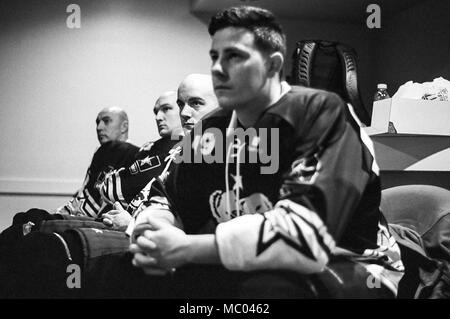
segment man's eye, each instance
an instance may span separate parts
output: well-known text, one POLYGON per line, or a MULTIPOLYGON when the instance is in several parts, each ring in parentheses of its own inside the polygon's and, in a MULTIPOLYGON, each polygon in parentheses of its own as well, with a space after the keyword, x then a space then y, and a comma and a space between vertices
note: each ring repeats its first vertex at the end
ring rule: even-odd
POLYGON ((236 53, 230 53, 229 55, 228 53, 228 58, 229 60, 234 59, 240 58, 240 55, 236 53))
POLYGON ((198 107, 203 105, 204 104, 200 101, 192 101, 190 104, 191 107, 199 108, 198 107))
POLYGON ((216 55, 210 55, 211 61, 214 62, 218 59, 218 56, 216 55))

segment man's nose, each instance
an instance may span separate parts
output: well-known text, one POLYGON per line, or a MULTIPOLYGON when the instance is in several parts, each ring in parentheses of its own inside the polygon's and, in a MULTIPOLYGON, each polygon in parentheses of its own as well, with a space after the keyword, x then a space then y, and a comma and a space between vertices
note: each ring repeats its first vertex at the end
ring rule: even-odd
POLYGON ((99 122, 97 125, 97 129, 96 127, 97 131, 101 131, 105 127, 103 121, 99 122))
POLYGON ((211 73, 213 77, 217 77, 222 80, 222 79, 226 78, 225 77, 224 69, 219 59, 215 60, 217 61, 214 61, 211 67, 211 73))
POLYGON ((160 112, 158 112, 156 116, 156 121, 159 122, 163 121, 164 119, 164 117, 162 113, 160 112))
POLYGON ((192 108, 190 106, 186 104, 183 108, 180 113, 180 116, 184 118, 186 120, 192 117, 192 108))

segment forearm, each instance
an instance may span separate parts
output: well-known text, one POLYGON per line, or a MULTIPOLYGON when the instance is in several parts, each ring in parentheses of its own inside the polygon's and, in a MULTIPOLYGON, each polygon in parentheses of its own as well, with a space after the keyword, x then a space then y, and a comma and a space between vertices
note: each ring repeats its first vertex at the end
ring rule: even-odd
POLYGON ((201 264, 220 264, 221 262, 216 244, 215 235, 211 234, 207 234, 203 235, 187 235, 188 243, 186 250, 186 259, 188 263, 201 264))
POLYGON ((220 260, 226 269, 244 271, 263 269, 278 269, 291 270, 306 274, 321 272, 329 260, 329 256, 334 247, 333 238, 329 235, 323 222, 316 213, 300 205, 288 200, 278 201, 275 208, 263 214, 252 214, 244 215, 218 225, 216 231, 216 236, 220 260))

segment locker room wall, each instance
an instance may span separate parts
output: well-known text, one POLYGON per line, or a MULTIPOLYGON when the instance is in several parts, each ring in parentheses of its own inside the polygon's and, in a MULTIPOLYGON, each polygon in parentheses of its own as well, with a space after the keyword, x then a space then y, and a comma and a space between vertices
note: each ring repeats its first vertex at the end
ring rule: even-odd
POLYGON ((3 0, 0 5, 0 125, 1 129, 0 146, 0 230, 9 225, 14 212, 33 207, 52 209, 66 201, 81 185, 92 156, 98 145, 95 130, 95 117, 102 107, 116 105, 126 109, 130 122, 129 140, 138 145, 158 137, 152 109, 155 101, 162 92, 176 89, 179 82, 189 73, 209 73, 209 58, 208 54, 210 39, 204 23, 189 13, 189 1, 139 0, 126 1, 114 0, 45 1, 3 0), (69 29, 66 24, 67 16, 66 7, 71 3, 77 3, 81 9, 81 29, 69 29))

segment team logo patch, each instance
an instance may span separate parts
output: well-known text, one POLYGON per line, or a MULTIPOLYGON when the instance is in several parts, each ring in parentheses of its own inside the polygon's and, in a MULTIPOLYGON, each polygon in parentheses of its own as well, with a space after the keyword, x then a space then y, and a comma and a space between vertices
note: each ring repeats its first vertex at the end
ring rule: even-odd
POLYGON ((237 200, 235 191, 224 192, 217 190, 210 195, 210 208, 214 217, 218 223, 229 221, 231 219, 241 215, 260 213, 264 213, 272 208, 272 204, 268 198, 262 193, 255 193, 247 197, 237 200))
POLYGON ((210 155, 212 152, 215 146, 215 137, 213 133, 209 132, 206 132, 202 135, 200 143, 201 147, 201 154, 204 155, 210 155))
POLYGON ((138 174, 138 173, 147 171, 155 168, 161 166, 161 162, 159 158, 159 156, 148 156, 143 159, 135 161, 131 167, 130 168, 130 173, 134 175, 134 174, 138 174))
POLYGON ((145 143, 140 149, 139 152, 147 151, 151 151, 150 150, 154 144, 153 142, 149 142, 145 143))
POLYGON ((297 179, 302 183, 313 183, 320 169, 320 163, 317 154, 315 154, 309 157, 301 158, 293 162, 291 168, 291 176, 296 179, 297 179))
POLYGON ((134 214, 137 208, 143 203, 149 200, 151 185, 152 187, 152 182, 149 182, 133 199, 129 205, 127 210, 132 214, 134 214))
POLYGON ((103 181, 104 181, 111 175, 112 175, 114 171, 114 167, 109 165, 109 166, 102 171, 101 171, 97 177, 95 184, 94 182, 94 187, 99 190, 103 181))

